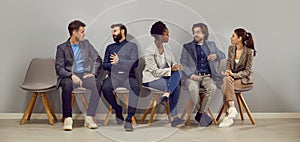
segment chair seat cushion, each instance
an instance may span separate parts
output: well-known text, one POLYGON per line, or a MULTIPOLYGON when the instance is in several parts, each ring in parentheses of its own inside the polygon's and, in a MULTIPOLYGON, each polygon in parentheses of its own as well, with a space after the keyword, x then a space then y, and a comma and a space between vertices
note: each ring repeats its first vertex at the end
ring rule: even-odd
POLYGON ((129 93, 129 90, 127 88, 123 87, 119 87, 115 89, 114 92, 118 94, 127 93, 129 93))
POLYGON ((35 82, 33 83, 28 83, 20 85, 21 88, 25 90, 32 91, 38 91, 51 89, 56 87, 56 83, 54 86, 54 84, 40 83, 35 82))
POLYGON ((88 92, 87 91, 87 89, 82 87, 78 87, 78 88, 73 89, 72 93, 76 94, 80 94, 88 92))

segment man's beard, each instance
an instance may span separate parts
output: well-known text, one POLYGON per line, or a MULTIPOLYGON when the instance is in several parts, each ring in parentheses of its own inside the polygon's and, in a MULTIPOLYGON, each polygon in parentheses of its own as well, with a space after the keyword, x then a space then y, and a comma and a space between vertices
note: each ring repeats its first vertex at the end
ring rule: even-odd
POLYGON ((117 34, 119 35, 113 36, 113 40, 117 43, 119 43, 119 42, 122 37, 121 33, 117 34))
POLYGON ((197 36, 197 40, 196 41, 196 37, 194 37, 194 42, 198 43, 203 41, 205 39, 202 39, 198 37, 197 36))

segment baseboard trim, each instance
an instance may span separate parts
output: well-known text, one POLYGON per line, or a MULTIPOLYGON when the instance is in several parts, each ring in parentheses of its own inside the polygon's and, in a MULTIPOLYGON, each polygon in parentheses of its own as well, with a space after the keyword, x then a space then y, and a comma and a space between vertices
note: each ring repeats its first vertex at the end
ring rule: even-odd
MULTIPOLYGON (((253 117, 256 119, 267 119, 284 118, 300 118, 300 111, 298 114, 298 112, 296 113, 252 113, 253 117)), ((0 113, 0 119, 21 119, 23 115, 23 113, 0 113)), ((47 119, 47 115, 44 113, 33 113, 31 117, 31 119, 47 119)), ((166 114, 155 114, 155 118, 154 119, 158 120, 167 119, 166 114)), ((84 115, 80 114, 73 114, 73 119, 77 119, 79 120, 84 119, 84 115)), ((97 119, 104 120, 106 116, 106 114, 98 114, 96 115, 97 119)), ((136 114, 137 119, 139 120, 142 116, 142 114, 136 114)), ((57 118, 59 119, 63 116, 60 114, 56 114, 57 118)), ((246 120, 247 119, 248 119, 246 112, 244 115, 246 120)), ((148 114, 146 118, 147 121, 148 119, 150 114, 148 114)), ((113 114, 111 118, 111 119, 115 119, 113 114)), ((217 115, 216 113, 215 116, 217 115)), ((180 114, 179 116, 181 116, 180 114)), ((125 114, 124 115, 125 117, 125 114)), ((193 116, 192 117, 193 119, 193 116)))

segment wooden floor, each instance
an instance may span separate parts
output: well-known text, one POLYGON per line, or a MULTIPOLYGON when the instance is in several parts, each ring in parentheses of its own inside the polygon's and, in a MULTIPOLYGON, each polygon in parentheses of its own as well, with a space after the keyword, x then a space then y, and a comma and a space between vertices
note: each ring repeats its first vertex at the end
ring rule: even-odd
POLYGON ((75 120, 73 131, 67 132, 62 130, 62 123, 57 122, 53 125, 48 125, 47 120, 32 120, 24 125, 19 125, 19 120, 12 120, 4 119, 0 120, 0 142, 13 142, 18 141, 27 142, 40 142, 44 141, 49 142, 58 142, 60 141, 65 142, 78 141, 82 142, 101 141, 128 141, 132 142, 139 141, 158 141, 173 142, 177 141, 182 142, 182 141, 203 142, 212 141, 221 142, 290 142, 300 142, 300 119, 256 119, 257 125, 251 125, 249 119, 243 122, 237 119, 232 127, 228 128, 219 128, 215 125, 211 125, 210 127, 206 128, 197 127, 195 121, 191 121, 191 126, 179 128, 172 128, 166 120, 154 122, 150 128, 147 124, 139 124, 135 128, 135 132, 126 132, 123 130, 123 126, 118 126, 112 121, 106 126, 101 126, 99 121, 99 128, 95 130, 88 129, 83 126, 83 120, 75 120))

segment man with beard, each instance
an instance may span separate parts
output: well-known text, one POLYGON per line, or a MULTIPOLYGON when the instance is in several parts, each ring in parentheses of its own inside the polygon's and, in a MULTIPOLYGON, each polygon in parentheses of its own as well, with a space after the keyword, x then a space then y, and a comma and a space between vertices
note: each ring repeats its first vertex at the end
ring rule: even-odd
POLYGON ((115 111, 117 124, 119 125, 123 124, 124 118, 122 114, 122 107, 116 103, 117 101, 113 91, 118 87, 126 87, 129 91, 129 95, 128 114, 125 120, 124 129, 127 131, 133 131, 132 122, 132 118, 135 113, 139 95, 140 89, 140 85, 135 76, 135 69, 138 64, 138 49, 136 44, 126 40, 127 31, 126 27, 122 24, 114 24, 111 26, 112 30, 112 36, 115 43, 108 45, 106 49, 104 58, 103 69, 108 72, 108 76, 103 82, 102 91, 105 98, 115 111))
POLYGON ((222 75, 218 74, 216 68, 215 68, 218 64, 221 59, 225 59, 225 54, 217 48, 213 41, 207 41, 209 35, 207 26, 202 23, 198 23, 193 25, 192 29, 194 37, 194 40, 188 43, 183 45, 183 48, 181 56, 181 64, 185 67, 183 71, 183 80, 189 91, 191 95, 192 100, 198 110, 197 115, 196 113, 195 119, 199 124, 199 126, 206 127, 212 123, 212 119, 208 115, 206 112, 209 104, 210 100, 215 93, 217 88, 215 82, 216 81, 222 81, 222 75), (202 86, 205 90, 203 99, 200 102, 199 89, 202 86))
POLYGON ((71 131, 73 122, 72 117, 72 104, 71 104, 73 88, 82 87, 86 88, 91 90, 91 95, 87 112, 85 119, 84 125, 89 128, 93 129, 97 128, 97 124, 94 122, 93 117, 95 117, 96 111, 100 97, 100 90, 101 86, 98 81, 95 80, 96 76, 99 75, 102 63, 102 60, 95 49, 88 40, 84 39, 85 33, 85 24, 78 20, 73 20, 68 26, 70 37, 67 41, 57 46, 56 58, 55 63, 56 72, 58 76, 58 86, 62 86, 62 110, 64 120, 63 129, 67 131, 71 131))

